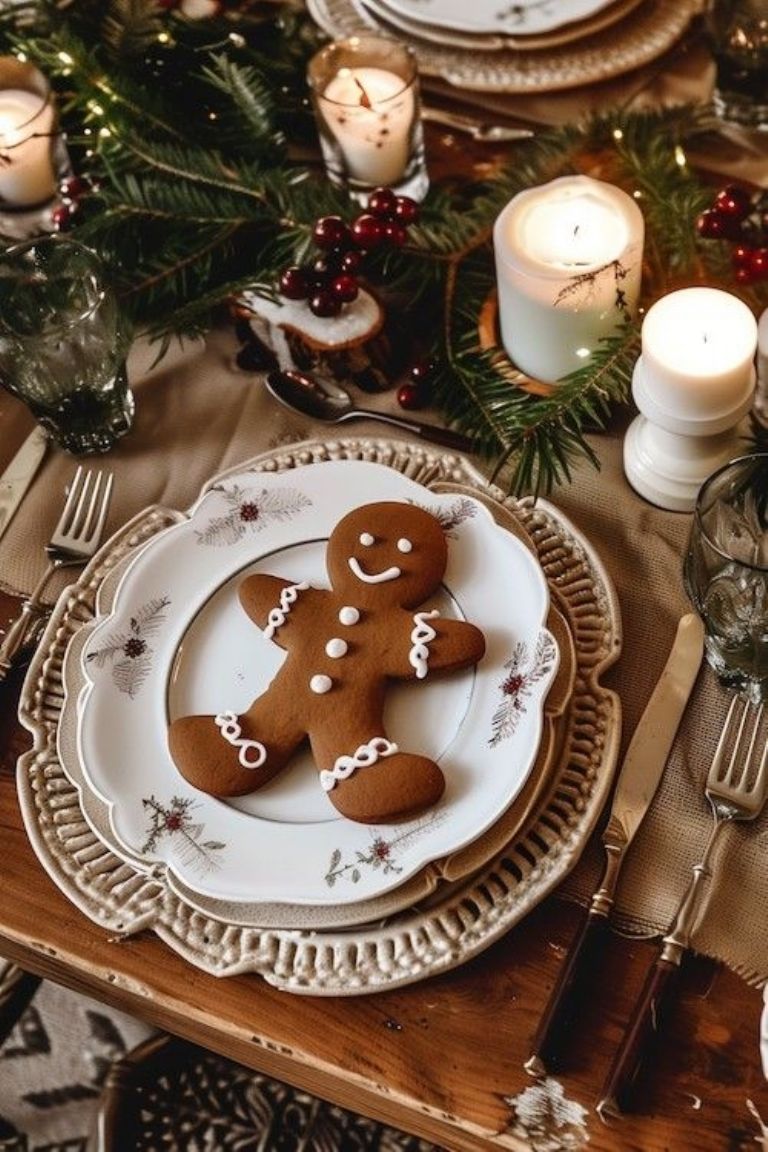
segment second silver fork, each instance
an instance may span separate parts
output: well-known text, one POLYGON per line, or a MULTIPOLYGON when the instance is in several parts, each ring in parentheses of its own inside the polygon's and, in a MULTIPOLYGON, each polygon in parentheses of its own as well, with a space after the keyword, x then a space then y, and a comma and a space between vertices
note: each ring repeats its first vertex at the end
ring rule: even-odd
POLYGON ((29 595, 25 598, 19 614, 9 627, 0 646, 0 682, 6 678, 14 659, 28 642, 48 608, 39 599, 54 572, 60 568, 86 563, 97 551, 102 537, 110 502, 113 479, 112 474, 85 472, 79 465, 68 491, 66 502, 46 548, 49 559, 45 571, 29 595))
POLYGON ((711 862, 722 831, 733 820, 747 821, 755 819, 761 811, 768 796, 768 742, 763 738, 762 747, 757 746, 764 708, 762 704, 757 707, 749 735, 747 722, 752 708, 742 697, 733 696, 706 780, 705 793, 712 809, 714 820, 712 829, 701 859, 693 868, 693 874, 670 931, 664 936, 661 951, 650 972, 609 1073, 597 1109, 601 1116, 616 1115, 632 1104, 631 1096, 647 1044, 652 1034, 659 1030, 662 1005, 678 972, 703 908, 704 899, 713 875, 711 862))

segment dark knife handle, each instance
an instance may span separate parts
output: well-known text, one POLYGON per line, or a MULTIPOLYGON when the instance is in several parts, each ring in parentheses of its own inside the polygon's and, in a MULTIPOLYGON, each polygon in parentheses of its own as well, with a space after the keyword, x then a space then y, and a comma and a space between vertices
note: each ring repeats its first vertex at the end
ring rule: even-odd
POLYGON ((584 995, 597 959, 602 950, 609 930, 607 913, 591 910, 583 918, 563 963, 546 1007, 541 1018, 532 1046, 531 1054, 524 1067, 535 1076, 563 1069, 563 1054, 567 1040, 572 1036, 574 1018, 583 1006, 584 995))
POLYGON ((680 964, 660 956, 650 970, 634 1012, 629 1021, 605 1082, 597 1110, 602 1115, 615 1115, 632 1110, 635 1100, 639 1074, 653 1038, 661 1029, 667 1001, 677 982, 680 964))

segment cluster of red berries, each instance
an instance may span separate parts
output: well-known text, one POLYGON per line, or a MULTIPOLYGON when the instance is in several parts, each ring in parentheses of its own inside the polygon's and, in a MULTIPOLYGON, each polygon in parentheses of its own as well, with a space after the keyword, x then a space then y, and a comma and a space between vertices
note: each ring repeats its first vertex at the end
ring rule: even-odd
POLYGON ((359 291, 358 273, 366 252, 388 246, 401 247, 407 239, 407 229, 418 217, 418 205, 411 198, 397 195, 389 188, 378 188, 370 194, 366 211, 348 225, 338 216, 329 215, 319 218, 313 228, 312 238, 320 253, 311 263, 286 268, 280 277, 279 292, 288 299, 307 302, 312 313, 319 317, 337 317, 344 305, 355 300, 359 291))
POLYGON ((59 189, 59 198, 51 212, 51 221, 57 231, 66 231, 72 222, 72 218, 77 211, 80 200, 94 188, 91 182, 87 177, 73 176, 66 177, 61 183, 59 189))
POLYGON ((754 198, 747 189, 736 185, 729 185, 718 192, 711 206, 699 215, 696 224, 697 232, 702 238, 727 240, 734 244, 731 259, 735 278, 739 283, 748 284, 768 278, 768 194, 762 193, 754 198))

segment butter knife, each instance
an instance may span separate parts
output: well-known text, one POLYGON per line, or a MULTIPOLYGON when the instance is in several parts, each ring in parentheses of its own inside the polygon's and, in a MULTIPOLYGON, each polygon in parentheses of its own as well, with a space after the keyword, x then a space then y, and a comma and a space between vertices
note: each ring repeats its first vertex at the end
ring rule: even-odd
POLYGON ((29 434, 7 467, 0 479, 0 538, 3 535, 34 477, 46 451, 48 440, 43 428, 35 427, 29 434))
POLYGON ((563 1062, 562 1054, 572 1021, 588 976, 609 929, 609 918, 620 870, 627 850, 658 788, 672 745, 700 666, 703 653, 704 628, 698 615, 687 614, 680 620, 674 642, 663 671, 634 732, 617 780, 609 819, 602 836, 605 853, 604 871, 585 918, 570 948, 542 1017, 525 1067, 533 1076, 560 1070, 563 1062))

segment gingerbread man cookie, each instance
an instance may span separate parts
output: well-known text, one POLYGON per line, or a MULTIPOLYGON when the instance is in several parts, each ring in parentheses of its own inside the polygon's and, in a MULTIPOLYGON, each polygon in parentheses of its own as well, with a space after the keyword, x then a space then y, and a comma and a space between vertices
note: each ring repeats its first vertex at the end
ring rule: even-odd
POLYGON ((437 611, 418 609, 438 588, 447 564, 447 543, 439 520, 424 510, 406 503, 378 502, 353 510, 337 524, 327 544, 327 563, 330 591, 260 573, 246 578, 238 589, 242 607, 268 638, 286 650, 286 660, 264 693, 243 714, 180 717, 169 726, 170 753, 183 776, 202 791, 222 797, 246 794, 262 786, 283 768, 296 748, 308 736, 322 786, 339 812, 361 823, 382 823, 412 816, 437 802, 446 784, 441 769, 431 759, 399 748, 384 732, 383 713, 387 684, 393 680, 414 680, 475 664, 485 653, 485 641, 479 629, 467 622, 442 618, 437 611))

